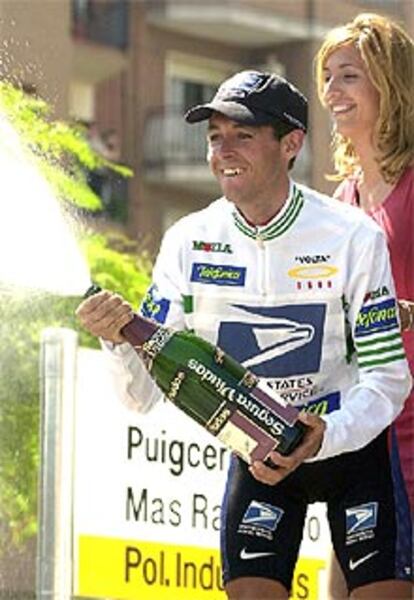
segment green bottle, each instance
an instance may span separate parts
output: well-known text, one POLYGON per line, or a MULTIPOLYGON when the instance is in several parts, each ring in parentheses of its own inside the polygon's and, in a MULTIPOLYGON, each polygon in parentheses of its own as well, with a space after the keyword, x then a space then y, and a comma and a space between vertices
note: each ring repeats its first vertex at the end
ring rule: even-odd
POLYGON ((168 399, 247 462, 258 460, 266 461, 269 453, 274 449, 287 456, 300 442, 306 430, 306 426, 297 420, 298 410, 284 401, 268 384, 246 369, 216 346, 188 331, 175 331, 136 314, 122 330, 122 334, 143 359, 152 377, 168 399))

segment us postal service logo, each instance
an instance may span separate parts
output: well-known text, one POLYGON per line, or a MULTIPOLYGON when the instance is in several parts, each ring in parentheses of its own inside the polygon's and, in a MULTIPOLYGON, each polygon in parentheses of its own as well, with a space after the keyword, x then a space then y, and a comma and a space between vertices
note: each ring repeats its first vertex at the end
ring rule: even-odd
MULTIPOLYGON (((273 506, 269 504, 254 500, 251 501, 240 522, 238 528, 238 533, 245 535, 255 536, 269 540, 273 540, 278 525, 283 516, 284 512, 281 508, 273 506)), ((243 548, 241 556, 242 559, 246 559, 253 558, 258 555, 248 553, 243 548)), ((270 553, 265 553, 260 556, 268 555, 270 553)))
POLYGON ((251 369, 258 376, 272 378, 305 375, 318 372, 320 367, 322 350, 322 343, 326 314, 326 305, 317 303, 272 307, 262 307, 239 305, 232 305, 237 312, 234 321, 227 321, 220 324, 217 344, 247 368, 251 369))
POLYGON ((245 286, 246 268, 230 265, 218 265, 206 263, 193 263, 190 280, 194 282, 224 286, 245 286))
POLYGON ((276 529, 277 525, 284 514, 284 510, 266 503, 264 503, 253 500, 250 503, 242 519, 242 523, 257 526, 273 531, 276 529))
POLYGON ((346 542, 348 545, 358 541, 361 541, 374 538, 375 533, 375 529, 377 525, 378 513, 378 502, 370 502, 345 509, 346 523, 346 542))

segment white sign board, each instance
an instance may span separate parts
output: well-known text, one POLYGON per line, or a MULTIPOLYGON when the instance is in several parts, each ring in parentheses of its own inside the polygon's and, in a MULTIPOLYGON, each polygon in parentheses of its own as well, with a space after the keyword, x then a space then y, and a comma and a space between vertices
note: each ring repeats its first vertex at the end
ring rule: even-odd
MULTIPOLYGON (((74 541, 76 561, 74 591, 77 596, 137 600, 173 600, 225 599, 221 583, 219 545, 219 512, 230 452, 218 441, 169 402, 161 402, 147 415, 139 415, 125 408, 117 398, 102 352, 80 349, 78 355, 78 379, 76 399, 74 541)), ((320 590, 325 584, 326 557, 330 543, 323 505, 314 505, 308 514, 300 557, 295 574, 293 598, 321 598, 320 590)))

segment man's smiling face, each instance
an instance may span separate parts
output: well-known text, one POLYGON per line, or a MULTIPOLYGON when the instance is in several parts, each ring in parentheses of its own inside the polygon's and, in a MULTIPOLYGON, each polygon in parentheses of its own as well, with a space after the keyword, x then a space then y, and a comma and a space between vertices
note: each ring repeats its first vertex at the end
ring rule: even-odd
POLYGON ((262 199, 267 202, 271 201, 277 191, 279 175, 281 171, 287 172, 288 159, 281 148, 281 143, 275 137, 272 127, 268 125, 257 127, 241 124, 215 112, 210 119, 207 137, 208 141, 208 158, 211 170, 217 179, 224 195, 242 210, 244 206, 258 202, 262 199))

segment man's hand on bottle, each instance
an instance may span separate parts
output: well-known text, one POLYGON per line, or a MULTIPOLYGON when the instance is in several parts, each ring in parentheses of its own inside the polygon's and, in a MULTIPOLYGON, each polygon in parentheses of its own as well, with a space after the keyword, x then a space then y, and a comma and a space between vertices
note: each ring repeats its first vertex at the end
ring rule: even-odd
POLYGON ((300 445, 288 456, 284 456, 276 451, 271 452, 269 457, 275 468, 267 466, 262 461, 255 461, 249 468, 252 475, 260 482, 270 485, 275 485, 281 481, 303 463, 307 459, 316 455, 322 445, 326 424, 320 417, 302 411, 299 415, 299 419, 308 426, 308 428, 300 445))
POLYGON ((125 339, 120 332, 125 325, 132 320, 134 314, 131 307, 120 295, 106 291, 101 291, 83 301, 76 310, 76 314, 82 326, 92 334, 105 340, 117 344, 124 342, 125 339))

